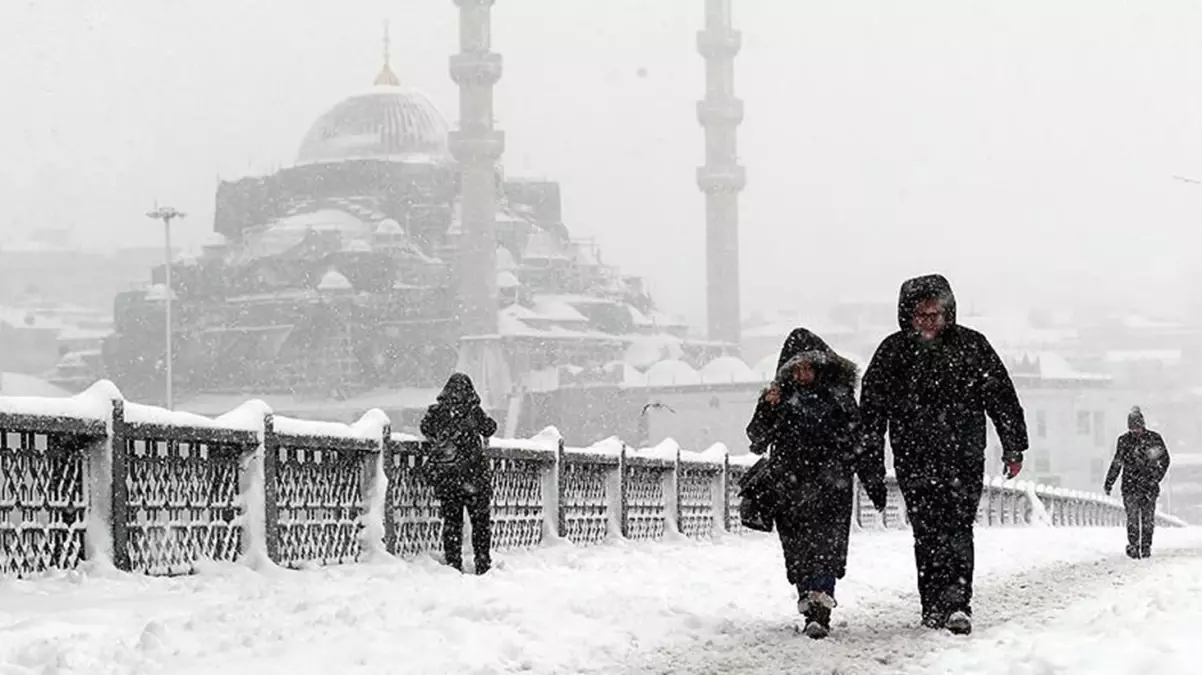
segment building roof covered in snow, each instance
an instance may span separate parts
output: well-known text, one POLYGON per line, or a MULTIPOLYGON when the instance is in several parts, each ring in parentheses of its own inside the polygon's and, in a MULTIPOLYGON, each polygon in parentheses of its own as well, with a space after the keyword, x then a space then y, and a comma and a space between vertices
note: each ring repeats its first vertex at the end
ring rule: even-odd
POLYGON ((0 376, 0 396, 37 397, 59 398, 72 396, 70 392, 47 381, 30 375, 7 372, 2 372, 0 376))

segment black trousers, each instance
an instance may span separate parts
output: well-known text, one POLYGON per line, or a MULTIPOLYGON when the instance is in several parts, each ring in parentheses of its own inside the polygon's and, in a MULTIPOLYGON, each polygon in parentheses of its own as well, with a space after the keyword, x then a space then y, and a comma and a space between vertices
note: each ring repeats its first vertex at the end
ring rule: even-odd
POLYGON ((477 575, 486 571, 491 567, 491 514, 492 490, 490 488, 471 493, 461 490, 451 490, 439 495, 440 503, 440 516, 443 522, 442 535, 443 550, 447 564, 462 571, 462 554, 464 515, 465 508, 470 519, 473 556, 477 575))
POLYGON ((1156 500, 1158 496, 1158 490, 1149 492, 1143 491, 1124 493, 1123 498, 1127 521, 1127 535, 1128 541, 1127 554, 1133 558, 1141 558, 1150 556, 1155 520, 1156 500))
POLYGON ((926 481, 915 481, 901 484, 904 499, 913 532, 918 588, 924 617, 944 619, 953 612, 962 611, 971 615, 975 556, 974 525, 983 487, 980 481, 961 481, 948 484, 926 481))

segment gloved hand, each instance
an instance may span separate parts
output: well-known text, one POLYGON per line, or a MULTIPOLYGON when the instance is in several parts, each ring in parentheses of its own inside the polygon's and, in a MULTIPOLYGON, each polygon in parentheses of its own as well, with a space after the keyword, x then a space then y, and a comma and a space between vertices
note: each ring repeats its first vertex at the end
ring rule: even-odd
POLYGON ((884 482, 875 481, 873 482, 864 484, 864 488, 875 509, 880 512, 884 512, 887 504, 887 490, 884 482))
POLYGON ((1018 476, 1022 469, 1022 461, 1016 462, 1005 462, 1004 475, 1006 479, 1013 479, 1018 476))
POLYGON ((1104 494, 1108 496, 1110 496, 1112 491, 1112 486, 1107 485, 1105 486, 1104 487, 1104 494))

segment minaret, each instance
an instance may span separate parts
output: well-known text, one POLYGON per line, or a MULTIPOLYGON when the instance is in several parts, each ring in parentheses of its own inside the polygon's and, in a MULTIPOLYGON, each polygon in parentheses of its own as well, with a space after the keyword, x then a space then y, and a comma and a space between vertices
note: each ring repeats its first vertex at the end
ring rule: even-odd
POLYGON ((706 62, 707 83, 706 98, 698 103, 698 118, 705 131, 706 162, 697 172, 698 185, 706 196, 706 275, 708 340, 739 344, 741 328, 738 235, 738 195, 746 183, 745 169, 738 164, 736 131, 743 118, 743 102, 734 96, 734 58, 741 48, 741 34, 732 28, 732 0, 706 0, 706 26, 698 35, 698 50, 706 62))
POLYGON ((493 88, 502 75, 502 56, 491 51, 491 31, 490 14, 494 0, 453 0, 460 10, 459 33, 460 52, 449 60, 451 78, 459 87, 459 128, 449 134, 449 149, 461 168, 461 232, 457 268, 461 336, 496 334, 498 313, 495 260, 496 165, 504 150, 504 134, 493 127, 493 88))

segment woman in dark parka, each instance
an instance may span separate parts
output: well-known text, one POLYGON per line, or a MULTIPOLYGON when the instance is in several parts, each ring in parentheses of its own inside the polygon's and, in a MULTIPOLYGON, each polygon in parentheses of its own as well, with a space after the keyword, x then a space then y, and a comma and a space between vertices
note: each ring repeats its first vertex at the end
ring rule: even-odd
POLYGON ((806 617, 805 634, 816 639, 829 633, 836 581, 845 575, 853 502, 853 476, 857 473, 876 509, 885 509, 884 454, 866 454, 860 441, 859 412, 855 397, 857 367, 837 354, 819 337, 801 327, 792 332, 782 349, 776 379, 761 397, 747 431, 753 452, 761 454, 771 446, 769 476, 775 492, 775 522, 782 544, 788 581, 799 590, 798 611, 806 617))
POLYGON ((492 473, 484 450, 486 439, 496 433, 497 423, 481 408, 481 401, 469 377, 462 373, 453 373, 434 404, 430 406, 420 424, 421 433, 433 443, 452 442, 458 452, 458 461, 434 480, 435 497, 440 501, 440 515, 443 522, 442 539, 445 558, 448 565, 462 570, 463 515, 466 507, 472 528, 472 544, 476 574, 483 574, 490 569, 492 480, 492 473))

